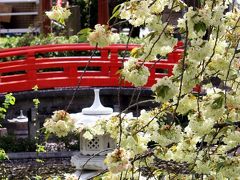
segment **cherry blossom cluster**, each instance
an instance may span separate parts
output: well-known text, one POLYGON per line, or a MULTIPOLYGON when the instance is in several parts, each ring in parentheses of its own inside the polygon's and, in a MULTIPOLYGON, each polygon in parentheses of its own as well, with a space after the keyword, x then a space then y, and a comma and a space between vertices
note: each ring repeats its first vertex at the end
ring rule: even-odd
POLYGON ((65 21, 68 19, 71 14, 70 10, 67 8, 65 8, 61 6, 57 5, 58 6, 53 6, 51 10, 52 11, 47 11, 46 14, 49 18, 50 19, 55 21, 61 24, 65 25, 65 21))
POLYGON ((149 69, 145 66, 140 64, 142 63, 140 62, 138 62, 138 60, 134 58, 130 58, 128 61, 124 62, 124 67, 122 71, 122 75, 125 79, 126 81, 130 82, 135 86, 142 86, 146 84, 150 75, 149 69))
MULTIPOLYGON (((240 104, 240 79, 239 68, 240 52, 239 48, 240 36, 240 10, 229 0, 210 0, 198 1, 199 7, 188 7, 182 0, 129 0, 119 6, 118 13, 118 18, 126 20, 135 27, 145 26, 151 31, 143 40, 142 44, 134 55, 125 62, 121 72, 124 79, 139 88, 147 83, 149 75, 149 70, 144 64, 149 61, 159 61, 160 57, 164 57, 173 51, 178 40, 174 36, 174 29, 178 29, 184 41, 183 54, 178 64, 173 67, 173 76, 156 79, 156 83, 151 87, 155 100, 160 106, 148 111, 142 110, 138 117, 133 117, 131 113, 120 113, 105 119, 100 119, 94 126, 87 129, 84 134, 85 138, 90 139, 98 135, 109 134, 116 142, 118 146, 114 151, 108 154, 105 161, 109 171, 101 175, 101 179, 139 179, 143 177, 150 179, 238 179, 240 175, 240 157, 239 153, 240 141, 240 104), (186 12, 179 20, 175 27, 169 24, 173 13, 180 11, 186 12), (162 20, 165 8, 169 13, 166 21, 162 20), (201 86, 202 92, 192 92, 197 85, 201 86), (215 84, 214 79, 220 82, 215 84)), ((90 35, 88 39, 91 45, 106 46, 117 40, 117 36, 113 36, 108 27, 101 25, 96 25, 95 29, 90 35)), ((56 122, 52 120, 46 122, 45 126, 49 127, 50 122, 56 122)), ((49 132, 55 132, 51 128, 49 132)))
POLYGON ((183 10, 187 12, 178 21, 177 27, 184 38, 184 52, 178 64, 174 67, 172 76, 156 80, 156 84, 151 87, 156 101, 160 103, 159 107, 149 111, 142 110, 139 117, 119 115, 97 122, 96 126, 101 129, 101 133, 95 132, 92 136, 102 134, 103 130, 119 143, 119 147, 113 153, 108 155, 106 162, 110 172, 102 176, 108 178, 127 178, 143 176, 159 178, 163 177, 171 179, 201 178, 206 179, 235 179, 240 177, 240 160, 238 150, 240 143, 239 117, 240 113, 239 103, 240 98, 239 51, 240 14, 237 6, 233 6, 229 0, 209 0, 201 1, 199 7, 187 7, 183 1, 177 0, 168 1, 164 0, 131 0, 122 4, 119 9, 119 17, 126 20, 135 27, 145 25, 151 32, 144 40, 137 56, 131 57, 125 63, 121 72, 125 80, 137 87, 145 85, 149 76, 149 72, 143 64, 148 61, 159 61, 159 55, 163 57, 172 52, 177 42, 173 35, 173 26, 163 20, 163 12, 167 7, 170 11, 169 20, 172 12, 183 10), (113 158, 120 149, 129 153, 128 160, 119 160, 117 165, 113 158), (193 88, 200 84, 204 91, 194 93, 193 88), (160 162, 174 162, 172 167, 166 165, 161 166, 160 162), (133 164, 126 169, 121 167, 129 161, 133 164), (220 83, 216 86, 212 81, 215 77, 220 83), (144 174, 144 168, 151 173, 144 174), (118 172, 117 168, 125 171, 118 172))
POLYGON ((119 35, 116 33, 112 33, 108 26, 104 25, 97 24, 96 26, 95 24, 95 30, 88 36, 88 40, 90 44, 90 45, 95 46, 102 47, 107 46, 111 44, 116 43, 119 41, 119 35))
POLYGON ((66 136, 71 132, 73 132, 75 128, 74 127, 74 121, 66 111, 63 110, 59 110, 52 113, 54 114, 49 118, 46 119, 44 125, 43 125, 46 130, 47 133, 51 133, 57 135, 55 136, 62 137, 66 136))

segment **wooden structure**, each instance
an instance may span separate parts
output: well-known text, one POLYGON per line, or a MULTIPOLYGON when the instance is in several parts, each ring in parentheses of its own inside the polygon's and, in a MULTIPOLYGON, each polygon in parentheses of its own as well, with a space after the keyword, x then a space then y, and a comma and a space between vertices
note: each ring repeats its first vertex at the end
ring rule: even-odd
MULTIPOLYGON (((57 45, 48 45, 25 47, 0 50, 0 58, 17 58, 17 60, 9 61, 0 63, 0 93, 9 92, 14 92, 30 90, 36 85, 41 89, 48 89, 60 87, 89 86, 96 87, 102 87, 106 86, 111 87, 115 87, 119 86, 119 75, 118 70, 122 67, 122 63, 126 60, 119 56, 119 53, 132 50, 137 45, 129 45, 128 48, 123 44, 119 44, 97 49, 100 55, 96 56, 90 57, 91 51, 96 50, 95 47, 91 46, 88 44, 61 44, 57 45), (48 57, 47 54, 54 52, 74 52, 72 51, 79 52, 88 53, 88 56, 79 56, 57 57, 48 57), (87 65, 88 67, 84 73, 84 69, 87 65)), ((157 78, 161 78, 165 76, 171 76, 173 67, 181 57, 183 49, 175 49, 172 53, 168 54, 168 58, 157 62, 148 62, 144 64, 150 68, 150 74, 149 80, 145 87, 150 87, 155 83, 157 78)), ((121 84, 126 87, 131 87, 131 84, 127 83, 121 84)))
POLYGON ((0 34, 9 34, 24 33, 32 31, 38 33, 40 32, 39 24, 40 22, 40 1, 38 0, 0 0, 0 34), (33 27, 30 30, 29 27, 33 27))

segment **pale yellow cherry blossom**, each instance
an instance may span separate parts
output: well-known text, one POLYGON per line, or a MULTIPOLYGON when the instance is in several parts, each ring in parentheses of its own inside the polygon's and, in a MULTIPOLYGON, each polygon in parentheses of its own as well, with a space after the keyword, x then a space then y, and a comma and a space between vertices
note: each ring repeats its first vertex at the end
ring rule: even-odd
POLYGON ((115 33, 112 33, 107 25, 102 25, 98 24, 96 25, 95 26, 95 30, 89 34, 88 39, 90 45, 94 46, 98 45, 96 46, 102 47, 107 46, 111 44, 115 43, 119 41, 119 35, 115 33))
POLYGON ((66 8, 59 6, 53 6, 51 11, 49 11, 45 12, 48 17, 52 20, 54 20, 64 25, 65 25, 65 21, 68 19, 71 14, 70 10, 66 8))
POLYGON ((124 62, 124 68, 123 68, 121 73, 125 80, 131 83, 135 86, 137 87, 140 86, 144 86, 147 82, 150 75, 150 73, 148 69, 145 65, 141 64, 141 62, 138 62, 138 60, 134 58, 130 58, 128 61, 124 62))
POLYGON ((104 161, 105 163, 108 167, 109 171, 115 174, 119 173, 130 168, 131 168, 131 164, 129 160, 129 152, 122 148, 118 148, 113 151, 114 152, 109 153, 104 161))

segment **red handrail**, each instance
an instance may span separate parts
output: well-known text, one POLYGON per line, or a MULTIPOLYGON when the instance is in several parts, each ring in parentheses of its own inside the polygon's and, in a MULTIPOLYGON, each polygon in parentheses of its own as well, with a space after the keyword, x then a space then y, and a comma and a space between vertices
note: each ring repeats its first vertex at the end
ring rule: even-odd
MULTIPOLYGON (((84 67, 88 64, 89 67, 83 75, 79 86, 119 86, 119 76, 118 71, 121 67, 124 60, 123 58, 119 56, 119 52, 124 51, 130 51, 138 45, 131 45, 117 44, 102 48, 96 48, 85 43, 82 44, 69 44, 47 45, 25 47, 6 49, 0 50, 0 58, 14 57, 19 57, 19 59, 0 63, 0 93, 7 92, 13 92, 31 90, 36 84, 39 89, 45 89, 61 87, 73 87, 78 85, 79 79, 83 72, 84 67), (80 56, 58 57, 38 57, 39 53, 41 55, 52 52, 91 51, 98 50, 100 55, 95 55, 91 58, 90 56, 80 56)), ((168 55, 168 59, 164 59, 158 62, 153 66, 154 62, 145 63, 147 67, 151 67, 151 74, 148 82, 145 87, 149 87, 155 83, 157 78, 159 78, 172 75, 172 69, 181 57, 182 53, 182 49, 176 49, 168 55)), ((128 87, 132 84, 126 83, 122 84, 128 87)))

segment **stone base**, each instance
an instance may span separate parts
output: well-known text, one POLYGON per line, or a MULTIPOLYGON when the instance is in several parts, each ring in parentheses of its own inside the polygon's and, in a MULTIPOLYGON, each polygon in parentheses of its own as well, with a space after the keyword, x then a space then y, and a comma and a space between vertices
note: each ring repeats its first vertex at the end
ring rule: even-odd
POLYGON ((0 137, 5 136, 7 136, 8 132, 7 134, 7 129, 5 128, 0 128, 0 137))
POLYGON ((92 177, 97 175, 97 174, 101 172, 99 171, 93 171, 85 170, 81 171, 77 170, 74 174, 75 177, 79 178, 79 180, 93 179, 92 178, 92 177), (79 175, 81 174, 81 176, 79 175), (80 176, 80 179, 79 177, 80 176))
POLYGON ((91 159, 89 159, 93 156, 88 156, 77 154, 79 155, 75 155, 71 157, 71 165, 76 167, 77 170, 83 170, 81 169, 88 170, 103 170, 107 169, 107 167, 104 163, 105 156, 98 156, 94 157, 91 159))
POLYGON ((15 121, 13 122, 8 122, 8 123, 4 125, 7 129, 8 134, 12 134, 16 136, 16 138, 27 138, 28 136, 28 122, 19 122, 15 121))

